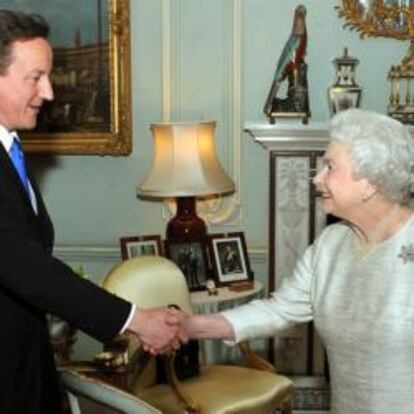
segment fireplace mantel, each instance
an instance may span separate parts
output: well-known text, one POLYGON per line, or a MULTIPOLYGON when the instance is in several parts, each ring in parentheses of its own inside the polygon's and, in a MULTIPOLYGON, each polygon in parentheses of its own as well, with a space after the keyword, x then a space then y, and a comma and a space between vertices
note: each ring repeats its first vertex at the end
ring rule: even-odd
MULTIPOLYGON (((317 169, 329 141, 329 124, 312 122, 306 125, 299 123, 282 123, 271 124, 246 122, 243 129, 259 144, 266 149, 269 155, 269 184, 268 255, 269 291, 277 290, 283 279, 292 273, 298 259, 317 235, 326 225, 326 216, 316 198, 311 181, 317 169)), ((316 334, 312 325, 302 325, 278 335, 271 343, 269 349, 269 359, 275 361, 281 372, 299 375, 325 375, 325 361, 324 350, 316 334)))
MULTIPOLYGON (((257 122, 246 122, 243 127, 244 131, 248 132, 253 139, 268 151, 277 150, 287 150, 298 151, 302 150, 309 151, 317 150, 324 151, 329 141, 329 122, 311 122, 306 125, 299 123, 294 123, 272 124, 257 122)), ((408 130, 414 140, 414 126, 408 125, 408 130)))
POLYGON ((309 151, 318 150, 323 151, 326 147, 329 140, 328 122, 316 122, 305 125, 301 124, 275 124, 246 122, 244 125, 244 131, 248 132, 253 139, 267 150, 291 150, 296 151, 305 150, 309 151))

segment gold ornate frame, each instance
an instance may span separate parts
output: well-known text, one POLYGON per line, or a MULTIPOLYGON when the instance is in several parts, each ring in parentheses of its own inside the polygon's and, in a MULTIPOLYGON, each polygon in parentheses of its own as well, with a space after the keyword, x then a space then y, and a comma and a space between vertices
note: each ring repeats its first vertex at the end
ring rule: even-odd
POLYGON ((399 64, 391 66, 388 76, 391 85, 391 89, 389 97, 388 112, 389 115, 407 124, 414 124, 414 100, 412 90, 414 67, 414 6, 410 5, 403 5, 401 3, 390 5, 383 0, 372 0, 367 4, 363 4, 361 0, 342 0, 342 6, 336 6, 339 17, 345 19, 346 23, 343 26, 357 31, 362 39, 364 36, 381 37, 389 37, 401 40, 410 40, 410 45, 407 54, 399 64))
POLYGON ((386 5, 383 0, 372 0, 369 11, 364 14, 359 0, 342 0, 342 6, 335 6, 340 18, 344 18, 346 21, 344 27, 348 27, 352 30, 354 29, 359 33, 361 37, 367 36, 380 37, 393 37, 401 40, 412 39, 414 36, 414 8, 411 6, 386 5), (406 23, 399 29, 396 25, 396 20, 402 17, 406 23))
POLYGON ((130 51, 130 43, 129 0, 107 0, 108 4, 109 18, 109 75, 110 119, 108 131, 100 132, 64 132, 30 132, 23 134, 23 144, 26 151, 33 153, 74 154, 88 154, 120 156, 129 154, 132 150, 131 103, 130 51))

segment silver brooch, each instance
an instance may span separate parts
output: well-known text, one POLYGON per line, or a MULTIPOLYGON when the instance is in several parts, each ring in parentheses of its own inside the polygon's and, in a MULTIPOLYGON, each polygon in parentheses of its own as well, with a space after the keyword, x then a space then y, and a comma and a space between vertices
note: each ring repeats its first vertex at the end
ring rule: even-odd
POLYGON ((405 265, 408 262, 414 262, 414 244, 412 244, 403 246, 402 245, 401 252, 398 256, 398 257, 402 258, 402 259, 405 265))

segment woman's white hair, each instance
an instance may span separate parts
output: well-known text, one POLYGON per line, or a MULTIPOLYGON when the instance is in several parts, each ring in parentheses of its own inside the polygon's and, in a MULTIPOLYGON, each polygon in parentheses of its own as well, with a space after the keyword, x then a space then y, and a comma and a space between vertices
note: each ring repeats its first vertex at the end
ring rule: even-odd
POLYGON ((403 204, 407 203, 414 186, 414 139, 410 134, 407 127, 398 121, 382 114, 359 109, 351 109, 340 112, 331 119, 330 137, 348 145, 354 164, 354 173, 361 178, 365 178, 377 187, 380 192, 391 201, 403 204))

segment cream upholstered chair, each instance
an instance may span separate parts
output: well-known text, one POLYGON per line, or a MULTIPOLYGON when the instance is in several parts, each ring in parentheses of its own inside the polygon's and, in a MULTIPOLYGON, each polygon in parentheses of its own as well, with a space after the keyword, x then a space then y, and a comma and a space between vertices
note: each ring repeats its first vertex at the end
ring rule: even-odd
POLYGON ((100 405, 116 410, 111 412, 130 414, 161 414, 161 412, 135 396, 102 380, 86 374, 74 368, 65 368, 61 367, 60 376, 61 382, 68 394, 68 402, 69 408, 72 414, 82 414, 81 407, 78 396, 82 396, 90 400, 101 403, 92 407, 89 412, 95 414, 100 405))
MULTIPOLYGON (((241 348, 242 353, 246 356, 247 362, 257 368, 229 365, 209 365, 201 366, 199 374, 179 382, 173 370, 173 356, 166 358, 168 384, 157 384, 143 372, 149 356, 142 358, 142 350, 136 348, 135 355, 141 352, 141 358, 130 358, 129 377, 125 388, 128 392, 161 412, 175 414, 187 412, 210 414, 239 413, 271 413, 278 407, 283 414, 291 414, 292 383, 288 378, 276 374, 272 365, 260 358, 250 350, 246 342, 241 348), (131 367, 139 361, 138 366, 131 367)), ((116 266, 103 281, 103 287, 109 291, 134 303, 143 308, 151 308, 175 304, 188 313, 192 313, 189 291, 184 277, 179 268, 171 261, 163 257, 151 256, 143 256, 125 261, 116 266)), ((76 376, 76 370, 72 369, 61 374, 76 376)), ((151 368, 145 367, 146 371, 151 372, 151 368)))

